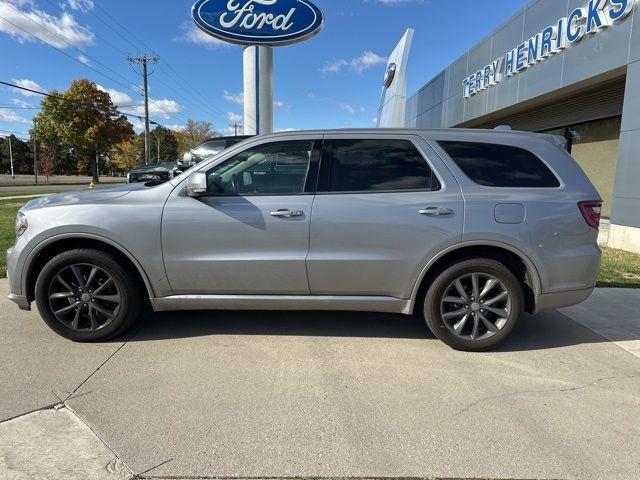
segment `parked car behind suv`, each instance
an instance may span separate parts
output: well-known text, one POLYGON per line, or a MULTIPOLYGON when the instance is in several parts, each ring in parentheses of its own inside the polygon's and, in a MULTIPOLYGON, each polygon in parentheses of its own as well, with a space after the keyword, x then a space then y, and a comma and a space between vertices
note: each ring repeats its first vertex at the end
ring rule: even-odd
POLYGON ((250 137, 251 136, 236 136, 232 137, 218 137, 207 140, 185 154, 182 160, 178 160, 170 162, 164 162, 138 166, 127 174, 127 183, 146 182, 165 182, 173 178, 194 165, 207 158, 218 154, 228 148, 250 137))
POLYGON ((423 315, 432 333, 455 349, 474 351, 493 349, 512 333, 522 313, 572 305, 587 299, 595 285, 601 254, 597 242, 601 201, 598 193, 556 137, 518 132, 459 130, 346 130, 284 133, 255 137, 218 155, 162 185, 134 184, 114 188, 49 196, 30 201, 18 213, 16 245, 7 252, 12 300, 26 310, 34 300, 45 322, 58 334, 76 341, 101 341, 120 334, 134 322, 148 298, 154 311, 220 309, 358 310, 423 315))

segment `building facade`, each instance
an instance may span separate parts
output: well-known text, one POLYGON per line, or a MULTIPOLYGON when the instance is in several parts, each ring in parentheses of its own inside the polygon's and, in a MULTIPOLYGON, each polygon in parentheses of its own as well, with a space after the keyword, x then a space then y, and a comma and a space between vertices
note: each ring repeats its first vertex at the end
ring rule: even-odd
POLYGON ((640 1, 630 0, 534 0, 459 58, 407 100, 405 107, 405 126, 420 128, 464 127, 475 128, 493 128, 499 125, 508 125, 517 130, 552 133, 566 137, 569 150, 592 180, 604 199, 603 216, 611 219, 610 246, 640 252, 640 1))

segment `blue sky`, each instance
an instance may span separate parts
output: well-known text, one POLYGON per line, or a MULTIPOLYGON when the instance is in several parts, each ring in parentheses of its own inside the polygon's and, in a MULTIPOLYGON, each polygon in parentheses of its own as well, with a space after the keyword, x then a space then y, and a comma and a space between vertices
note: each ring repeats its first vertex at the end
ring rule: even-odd
MULTIPOLYGON (((114 101, 124 111, 142 113, 141 78, 127 64, 127 55, 135 56, 152 50, 162 58, 150 80, 151 118, 159 123, 178 130, 189 118, 210 121, 219 132, 228 133, 229 123, 242 120, 242 47, 219 43, 194 28, 190 15, 193 0, 0 0, 0 80, 47 90, 65 90, 74 78, 88 78, 110 92, 114 101), (53 44, 58 50, 34 39, 25 30, 53 44)), ((275 129, 371 127, 376 115, 387 57, 408 26, 416 30, 409 66, 409 95, 415 91, 524 5, 527 0, 455 0, 314 0, 325 14, 325 28, 319 35, 304 43, 274 49, 275 129)), ((26 96, 11 88, 0 86, 0 136, 9 131, 26 133, 41 97, 26 96)))

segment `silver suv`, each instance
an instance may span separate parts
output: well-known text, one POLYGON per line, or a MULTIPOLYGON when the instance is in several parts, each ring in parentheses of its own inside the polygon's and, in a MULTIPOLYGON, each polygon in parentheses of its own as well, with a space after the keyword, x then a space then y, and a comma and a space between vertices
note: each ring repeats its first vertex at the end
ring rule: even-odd
POLYGON ((457 350, 480 351, 494 348, 513 331, 522 313, 572 305, 587 299, 594 287, 602 255, 597 244, 601 197, 557 137, 519 132, 455 130, 356 130, 285 133, 250 138, 160 186, 134 184, 113 188, 49 196, 28 202, 18 213, 16 245, 7 252, 12 300, 26 310, 34 300, 45 322, 57 333, 75 341, 103 341, 121 333, 131 325, 148 302, 154 310, 348 310, 422 314, 433 334, 457 350))

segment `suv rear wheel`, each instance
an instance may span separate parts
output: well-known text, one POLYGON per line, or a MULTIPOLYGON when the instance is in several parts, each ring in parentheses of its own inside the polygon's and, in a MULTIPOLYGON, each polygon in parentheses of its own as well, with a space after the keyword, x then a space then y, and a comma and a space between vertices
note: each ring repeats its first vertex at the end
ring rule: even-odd
POLYGON ((507 338, 514 329, 523 311, 524 304, 522 287, 512 272, 501 263, 488 259, 472 259, 451 265, 439 274, 428 289, 424 304, 424 315, 428 326, 439 339, 456 350, 471 351, 487 351, 495 348, 507 338))
POLYGON ((35 293, 37 307, 47 325, 57 333, 68 339, 79 342, 93 342, 107 340, 123 332, 134 322, 141 312, 142 300, 140 287, 128 270, 122 267, 116 258, 106 253, 94 250, 76 249, 59 254, 46 264, 37 278, 35 293))

